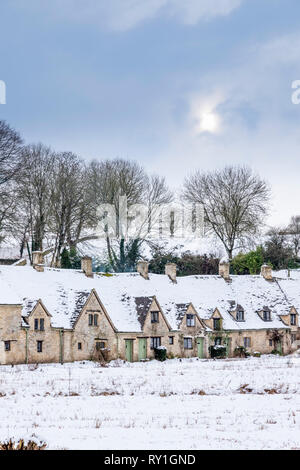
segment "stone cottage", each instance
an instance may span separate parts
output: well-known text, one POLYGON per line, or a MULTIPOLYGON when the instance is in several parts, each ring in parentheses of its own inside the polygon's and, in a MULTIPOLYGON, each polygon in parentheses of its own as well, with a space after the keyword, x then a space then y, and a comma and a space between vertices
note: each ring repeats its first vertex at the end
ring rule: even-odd
POLYGON ((44 267, 41 254, 35 253, 33 266, 0 266, 0 364, 53 362, 67 362, 92 359, 109 360, 119 358, 130 361, 141 361, 153 358, 155 349, 159 347, 166 348, 168 357, 210 357, 212 349, 222 347, 226 349, 226 354, 229 358, 242 348, 250 352, 269 353, 275 349, 285 355, 296 349, 299 337, 298 314, 300 307, 300 271, 293 271, 289 278, 284 271, 274 274, 268 266, 263 266, 260 276, 229 276, 229 266, 223 261, 220 266, 219 275, 176 277, 176 265, 166 265, 166 275, 148 274, 148 265, 145 261, 138 264, 136 273, 125 273, 112 275, 92 273, 92 258, 85 257, 82 261, 82 270, 64 270, 44 267))

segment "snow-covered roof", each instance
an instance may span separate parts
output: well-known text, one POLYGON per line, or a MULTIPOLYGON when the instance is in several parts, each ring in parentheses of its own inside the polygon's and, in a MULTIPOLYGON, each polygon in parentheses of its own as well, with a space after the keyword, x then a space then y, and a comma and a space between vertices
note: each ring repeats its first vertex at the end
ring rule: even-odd
POLYGON ((137 273, 123 273, 110 276, 95 274, 93 279, 87 277, 80 271, 45 268, 44 273, 35 271, 32 267, 0 266, 0 304, 23 304, 23 317, 27 316, 40 298, 51 315, 52 326, 67 328, 72 327, 91 291, 95 289, 115 326, 120 331, 140 331, 153 297, 156 297, 171 328, 177 329, 183 314, 188 304, 192 303, 200 318, 208 320, 217 307, 222 316, 224 328, 233 330, 248 329, 281 328, 286 327, 278 316, 288 314, 292 304, 300 309, 300 273, 295 274, 292 279, 280 279, 273 282, 266 281, 260 276, 232 276, 229 283, 219 276, 214 275, 177 277, 177 285, 164 275, 150 274, 147 281, 137 273), (232 314, 235 305, 241 306, 245 313, 245 321, 237 322, 232 314), (271 321, 265 323, 257 313, 265 307, 269 307, 271 311, 271 321))

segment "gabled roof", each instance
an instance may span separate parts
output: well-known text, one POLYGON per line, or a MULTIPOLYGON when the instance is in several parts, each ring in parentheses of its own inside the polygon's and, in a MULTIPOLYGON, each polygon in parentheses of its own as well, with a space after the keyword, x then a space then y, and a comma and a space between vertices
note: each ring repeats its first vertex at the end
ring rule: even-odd
POLYGON ((124 273, 108 276, 94 274, 94 279, 85 277, 80 271, 45 268, 45 272, 41 273, 36 271, 29 266, 18 267, 14 266, 0 266, 0 304, 21 304, 23 308, 22 316, 27 317, 37 301, 41 299, 51 315, 51 325, 63 328, 72 328, 90 293, 94 289, 116 328, 120 331, 141 331, 147 307, 149 311, 150 299, 155 298, 171 329, 176 329, 185 308, 191 303, 201 319, 209 319, 217 307, 223 319, 223 327, 228 330, 278 328, 286 328, 279 316, 288 314, 292 305, 300 309, 300 272, 290 280, 278 280, 278 282, 268 283, 260 276, 231 276, 232 282, 228 283, 218 275, 177 277, 177 284, 170 283, 168 276, 151 274, 146 282, 138 273, 124 273), (242 306, 245 312, 245 322, 236 322, 230 313, 230 304, 233 300, 242 306), (272 321, 264 322, 257 313, 265 307, 271 308, 272 321))
POLYGON ((37 299, 39 300, 35 303, 34 308, 29 311, 27 318, 34 314, 34 313, 39 305, 40 305, 46 314, 47 316, 51 317, 51 315, 43 303, 41 299, 37 299))

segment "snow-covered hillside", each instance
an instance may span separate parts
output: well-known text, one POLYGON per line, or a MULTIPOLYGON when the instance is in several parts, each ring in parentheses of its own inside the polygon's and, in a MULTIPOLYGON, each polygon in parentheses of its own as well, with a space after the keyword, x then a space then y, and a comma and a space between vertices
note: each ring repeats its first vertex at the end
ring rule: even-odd
POLYGON ((170 360, 164 363, 153 361, 146 363, 134 363, 112 362, 106 369, 91 362, 57 365, 41 365, 36 369, 32 366, 0 367, 0 440, 23 438, 46 441, 50 449, 261 449, 300 449, 300 360, 297 356, 283 357, 264 356, 260 358, 237 359, 213 361, 192 359, 170 360))

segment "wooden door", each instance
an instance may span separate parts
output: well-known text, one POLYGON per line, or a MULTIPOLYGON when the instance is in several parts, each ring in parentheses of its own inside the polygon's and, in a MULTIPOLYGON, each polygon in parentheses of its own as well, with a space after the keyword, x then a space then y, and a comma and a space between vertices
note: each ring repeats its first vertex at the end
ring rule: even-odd
POLYGON ((146 338, 139 338, 139 361, 145 360, 147 357, 147 342, 146 338))
POLYGON ((126 361, 131 362, 133 361, 133 340, 125 340, 125 355, 126 361))

